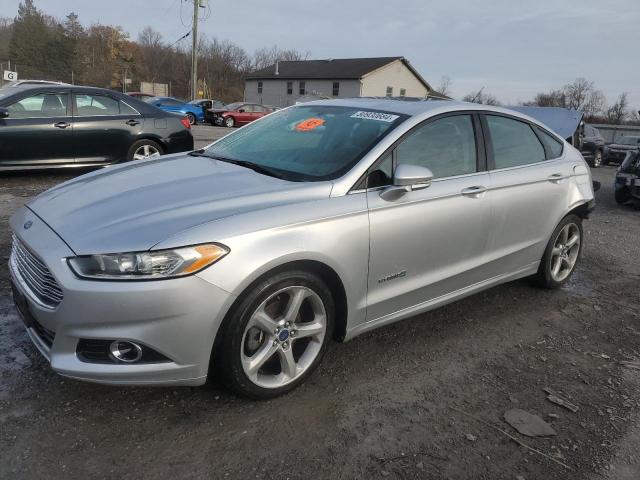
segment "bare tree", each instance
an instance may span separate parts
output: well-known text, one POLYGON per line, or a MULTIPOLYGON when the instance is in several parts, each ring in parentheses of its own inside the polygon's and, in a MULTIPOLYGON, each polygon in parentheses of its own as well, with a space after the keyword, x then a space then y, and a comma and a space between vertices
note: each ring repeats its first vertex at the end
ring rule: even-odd
POLYGON ((436 92, 441 94, 445 96, 451 96, 451 88, 452 82, 450 77, 445 75, 441 77, 440 81, 437 88, 436 87, 436 92))
POLYGON ((150 26, 147 26, 139 33, 138 38, 138 42, 141 47, 158 48, 162 46, 162 34, 150 26))
POLYGON ((269 48, 264 48, 256 50, 253 56, 252 68, 255 70, 259 70, 273 65, 279 61, 295 61, 308 59, 310 53, 308 52, 303 53, 293 49, 281 49, 276 45, 269 48))
POLYGON ((606 116, 608 122, 612 124, 618 125, 623 123, 629 115, 628 108, 628 94, 624 91, 618 98, 616 102, 611 106, 607 109, 606 116))
POLYGON ((472 92, 468 94, 463 97, 463 101, 487 105, 497 106, 501 105, 500 101, 494 95, 484 92, 484 87, 477 92, 472 92))

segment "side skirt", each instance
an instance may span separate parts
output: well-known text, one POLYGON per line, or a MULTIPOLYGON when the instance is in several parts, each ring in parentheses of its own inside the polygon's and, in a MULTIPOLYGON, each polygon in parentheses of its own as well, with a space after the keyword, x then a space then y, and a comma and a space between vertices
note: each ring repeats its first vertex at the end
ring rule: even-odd
POLYGON ((500 284, 509 282, 535 274, 537 272, 540 262, 535 262, 514 272, 497 276, 477 283, 444 295, 375 319, 369 321, 356 326, 346 332, 345 342, 361 334, 380 327, 426 312, 453 302, 500 284))

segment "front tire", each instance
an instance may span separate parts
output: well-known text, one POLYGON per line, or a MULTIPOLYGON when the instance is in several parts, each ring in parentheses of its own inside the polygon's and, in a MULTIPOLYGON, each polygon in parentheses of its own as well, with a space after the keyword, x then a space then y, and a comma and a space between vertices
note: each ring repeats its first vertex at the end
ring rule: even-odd
POLYGON ((561 221, 554 231, 547 245, 537 273, 534 278, 538 285, 545 288, 558 288, 568 281, 575 269, 582 250, 583 238, 582 219, 576 215, 570 214, 561 221))
POLYGON ((276 397, 294 389, 304 382, 319 364, 333 333, 335 307, 331 292, 321 278, 309 272, 297 270, 275 274, 260 281, 249 289, 230 313, 225 324, 217 365, 219 372, 235 392, 254 399, 266 399, 276 397))
POLYGON ((195 125, 197 121, 197 120, 195 115, 191 113, 187 113, 186 116, 188 118, 190 125, 195 125))
POLYGON ((233 117, 229 116, 230 117, 226 117, 224 121, 225 126, 229 128, 233 128, 235 125, 235 120, 233 117))

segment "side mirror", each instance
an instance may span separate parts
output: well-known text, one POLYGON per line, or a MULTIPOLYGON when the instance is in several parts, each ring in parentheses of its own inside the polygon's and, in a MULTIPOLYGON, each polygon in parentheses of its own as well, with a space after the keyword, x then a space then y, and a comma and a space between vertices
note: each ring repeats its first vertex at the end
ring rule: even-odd
POLYGON ((0 119, 7 118, 10 116, 9 110, 6 108, 0 107, 0 119))
POLYGON ((245 109, 239 109, 238 112, 241 113, 245 113, 245 109))
POLYGON ((433 172, 428 168, 416 165, 404 164, 399 164, 394 172, 393 185, 383 190, 380 195, 383 200, 391 201, 396 199, 408 192, 419 190, 429 187, 434 177, 433 172))

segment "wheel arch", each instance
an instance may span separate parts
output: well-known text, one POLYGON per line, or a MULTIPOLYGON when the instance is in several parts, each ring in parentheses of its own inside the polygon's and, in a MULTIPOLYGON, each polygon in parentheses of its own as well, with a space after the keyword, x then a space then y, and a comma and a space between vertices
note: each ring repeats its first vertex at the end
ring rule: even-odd
MULTIPOLYGON (((590 213, 594 207, 594 202, 587 201, 576 206, 575 206, 565 213, 562 218, 572 214, 576 215, 582 219, 588 219, 590 213)), ((562 221, 562 219, 559 220, 562 221)))
POLYGON ((160 136, 149 133, 143 133, 135 137, 135 140, 131 144, 129 148, 135 143, 141 140, 150 140, 155 142, 159 144, 163 150, 163 155, 168 151, 168 146, 162 137, 160 136))
POLYGON ((229 323, 235 314, 238 306, 242 301, 246 292, 250 291, 254 286, 268 277, 283 272, 293 270, 301 270, 316 274, 323 280, 331 292, 335 305, 335 322, 333 338, 338 341, 342 341, 346 335, 348 313, 347 294, 342 280, 335 269, 323 262, 317 260, 301 259, 286 262, 272 267, 256 276, 245 286, 226 312, 214 339, 212 351, 212 358, 214 362, 214 355, 221 350, 225 332, 229 323))

